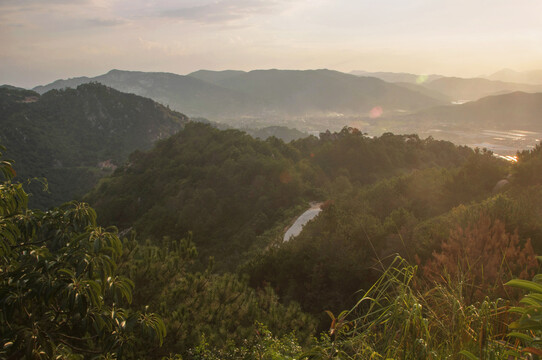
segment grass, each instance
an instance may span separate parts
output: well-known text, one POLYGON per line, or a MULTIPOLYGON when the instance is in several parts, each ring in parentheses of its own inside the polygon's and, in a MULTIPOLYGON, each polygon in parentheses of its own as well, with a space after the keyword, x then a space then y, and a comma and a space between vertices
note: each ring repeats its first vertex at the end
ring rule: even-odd
POLYGON ((409 264, 402 258, 396 257, 379 279, 371 288, 363 293, 360 299, 354 307, 336 317, 332 316, 332 325, 327 348, 321 347, 320 354, 327 354, 327 358, 354 359, 487 359, 507 359, 517 347, 518 342, 510 342, 507 336, 509 330, 507 325, 512 321, 508 301, 501 299, 493 300, 487 299, 470 305, 464 300, 464 283, 460 281, 453 281, 428 287, 419 280, 417 267, 409 264), (331 347, 334 351, 329 353, 331 347))

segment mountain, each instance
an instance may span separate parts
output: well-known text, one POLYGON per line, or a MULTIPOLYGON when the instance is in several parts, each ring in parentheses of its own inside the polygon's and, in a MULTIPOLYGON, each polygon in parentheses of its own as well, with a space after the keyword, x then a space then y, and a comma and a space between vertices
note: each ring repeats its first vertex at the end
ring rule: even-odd
POLYGON ((112 70, 105 74, 91 78, 83 77, 65 80, 58 80, 48 85, 37 87, 33 89, 40 94, 52 89, 73 88, 83 83, 96 82, 100 83, 120 91, 150 98, 160 103, 187 114, 190 116, 215 117, 221 114, 228 114, 225 116, 239 116, 253 111, 259 107, 258 100, 248 95, 222 88, 211 83, 200 80, 190 76, 185 76, 168 73, 162 73, 112 70))
MULTIPOLYGON (((94 82, 98 82, 92 78, 91 78, 84 76, 80 77, 65 79, 60 79, 46 85, 35 86, 32 90, 40 94, 43 94, 51 90, 57 90, 69 88, 76 88, 80 85, 87 83, 94 82)), ((104 76, 106 75, 101 75, 104 76)))
POLYGON ((451 103, 452 99, 448 96, 441 93, 437 91, 429 89, 421 84, 412 83, 408 82, 397 82, 393 84, 421 93, 424 95, 435 99, 444 103, 451 103))
POLYGON ((473 147, 486 148, 500 155, 507 155, 514 156, 518 151, 532 149, 539 143, 542 136, 542 124, 539 117, 542 112, 542 93, 532 93, 515 92, 511 93, 489 96, 478 100, 461 104, 434 107, 410 114, 383 117, 372 119, 367 118, 363 120, 363 131, 375 136, 386 132, 401 133, 415 133, 421 136, 430 136, 440 139, 451 141, 457 144, 463 144, 473 147))
POLYGON ((126 94, 99 84, 94 83, 81 85, 76 89, 52 90, 42 95, 28 90, 23 91, 0 88, 0 143, 7 148, 6 155, 16 161, 17 169, 21 169, 17 180, 22 181, 29 178, 47 178, 50 192, 46 193, 35 187, 31 189, 33 193, 32 202, 42 208, 56 205, 82 195, 94 185, 98 179, 126 161, 130 153, 137 149, 149 149, 156 140, 172 135, 183 127, 189 120, 185 115, 171 111, 149 99, 130 94, 126 94))
POLYGON ((536 132, 542 132, 542 124, 540 120, 542 112, 542 93, 532 93, 515 92, 513 93, 486 97, 482 99, 460 105, 443 106, 421 111, 408 117, 423 123, 441 124, 445 124, 452 127, 465 129, 472 128, 496 130, 503 130, 518 129, 536 132))
POLYGON ((218 84, 222 81, 235 76, 240 75, 245 73, 244 71, 230 70, 219 71, 205 70, 199 70, 186 75, 195 78, 214 84, 218 84))
POLYGON ((422 94, 385 82, 379 79, 367 77, 359 77, 331 70, 272 70, 256 70, 231 76, 221 76, 223 72, 214 76, 214 83, 222 87, 253 95, 266 103, 269 113, 280 113, 294 115, 328 114, 332 113, 357 114, 370 111, 374 106, 380 106, 386 111, 420 109, 440 102, 422 94))
POLYGON ((334 71, 324 70, 291 71, 287 70, 258 70, 249 72, 231 71, 199 71, 188 76, 165 73, 151 73, 113 70, 108 73, 94 78, 80 78, 58 81, 48 85, 34 88, 39 93, 48 89, 69 87, 84 82, 99 82, 118 90, 145 96, 194 117, 206 117, 212 120, 232 120, 241 121, 252 118, 263 119, 281 119, 303 116, 328 116, 332 114, 353 114, 366 113, 376 106, 382 107, 385 112, 398 110, 411 111, 442 104, 442 102, 413 91, 373 78, 358 77, 334 71))
POLYGON ((428 81, 432 81, 437 79, 443 77, 442 75, 433 74, 429 75, 423 75, 408 73, 382 72, 371 72, 360 70, 355 70, 350 72, 350 74, 358 76, 371 77, 375 77, 385 81, 394 83, 401 82, 416 84, 419 84, 428 81))
POLYGON ((509 69, 504 69, 485 77, 490 80, 495 80, 507 82, 521 83, 528 84, 535 84, 539 85, 542 84, 542 70, 538 70, 526 71, 520 72, 509 69))
POLYGON ((511 83, 489 80, 481 78, 468 78, 444 77, 423 84, 424 87, 441 93, 456 101, 470 101, 479 99, 487 96, 518 91, 529 92, 542 92, 542 85, 539 86, 526 84, 511 83))
POLYGON ((4 85, 0 85, 1 90, 2 89, 15 90, 26 90, 26 89, 14 86, 7 84, 2 84, 4 85))

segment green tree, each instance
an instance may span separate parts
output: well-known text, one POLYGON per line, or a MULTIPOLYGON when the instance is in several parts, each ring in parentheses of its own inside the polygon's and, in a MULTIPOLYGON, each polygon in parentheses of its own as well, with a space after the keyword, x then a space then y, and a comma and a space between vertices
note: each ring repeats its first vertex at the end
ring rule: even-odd
POLYGON ((0 162, 0 170, 6 180, 0 184, 0 307, 0 356, 9 359, 27 358, 32 359, 59 357, 68 358, 91 358, 112 355, 120 357, 128 353, 136 338, 136 333, 156 338, 160 344, 165 336, 165 326, 159 317, 151 313, 132 311, 124 306, 132 300, 133 281, 116 273, 116 262, 122 253, 122 245, 114 228, 104 229, 96 226, 96 212, 86 204, 73 202, 47 212, 31 210, 27 208, 28 197, 21 184, 10 182, 15 174, 10 161, 4 160, 0 162))

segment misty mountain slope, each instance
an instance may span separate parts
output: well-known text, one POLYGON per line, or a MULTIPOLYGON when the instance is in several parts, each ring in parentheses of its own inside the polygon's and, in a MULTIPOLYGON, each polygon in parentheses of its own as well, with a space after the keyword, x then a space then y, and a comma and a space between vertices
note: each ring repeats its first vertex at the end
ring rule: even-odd
POLYGON ((542 93, 532 93, 515 92, 513 93, 486 97, 476 101, 458 105, 442 106, 424 110, 406 117, 411 121, 415 120, 420 124, 431 126, 446 124, 448 126, 467 129, 472 128, 482 129, 501 130, 519 129, 538 132, 542 131, 542 93))
POLYGON ((169 73, 161 73, 132 71, 112 70, 105 74, 91 78, 84 77, 66 80, 59 80, 47 85, 34 88, 35 91, 42 93, 53 88, 57 89, 76 86, 82 83, 97 82, 121 91, 147 97, 191 116, 218 117, 222 114, 228 114, 230 117, 252 112, 260 107, 258 100, 253 98, 249 95, 239 93, 190 76, 185 76, 169 73))
POLYGON ((533 84, 538 85, 542 84, 542 70, 538 70, 526 71, 520 72, 509 69, 504 69, 485 77, 490 80, 496 80, 500 81, 516 83, 533 84))
POLYGON ((409 82, 395 82, 394 84, 420 93, 424 95, 435 99, 444 103, 451 103, 452 99, 448 96, 441 93, 435 90, 430 89, 426 87, 422 84, 418 84, 409 82))
POLYGON ((370 77, 375 77, 385 81, 394 83, 403 82, 414 84, 418 84, 422 76, 426 81, 431 81, 443 77, 442 75, 433 74, 427 75, 423 75, 408 73, 384 72, 371 72, 360 70, 355 70, 350 72, 351 75, 370 77))
POLYGON ((416 92, 370 77, 360 77, 329 70, 273 70, 256 70, 224 78, 215 82, 223 87, 250 94, 263 100, 270 105, 270 109, 295 114, 326 113, 332 112, 345 113, 353 113, 366 112, 376 106, 381 106, 385 111, 402 110, 410 111, 435 105, 441 102, 416 92))
POLYGON ((105 175, 112 168, 123 163, 131 152, 137 149, 147 149, 157 140, 171 135, 181 129, 189 121, 185 115, 171 111, 149 99, 134 95, 122 93, 99 84, 84 84, 75 89, 53 90, 41 95, 34 92, 0 89, 0 129, 0 143, 7 148, 6 156, 15 160, 19 172, 18 181, 34 177, 44 177, 48 178, 50 194, 32 187, 34 206, 46 207, 59 204, 82 194, 89 190, 101 176, 105 175))
POLYGON ((211 83, 218 85, 222 81, 235 76, 240 75, 245 73, 244 71, 230 70, 217 71, 209 70, 199 70, 186 75, 192 77, 211 83))
POLYGON ((422 84, 427 88, 441 93, 455 100, 463 100, 467 101, 476 100, 488 96, 519 91, 535 93, 536 92, 542 92, 542 86, 538 86, 525 84, 512 83, 508 83, 500 81, 495 81, 479 78, 467 78, 446 77, 422 84))
POLYGON ((75 89, 80 85, 92 82, 97 81, 96 78, 91 78, 84 76, 80 77, 65 79, 59 79, 49 84, 45 85, 35 86, 32 90, 40 94, 43 94, 51 90, 58 90, 62 89, 71 88, 75 89))
POLYGON ((211 119, 236 119, 244 117, 266 118, 343 113, 357 115, 361 112, 367 112, 375 106, 380 106, 386 111, 400 110, 411 111, 438 105, 442 102, 405 88, 390 84, 376 78, 358 77, 334 71, 324 70, 291 71, 283 70, 258 70, 247 73, 238 71, 199 71, 187 76, 164 73, 152 73, 112 70, 106 74, 92 78, 78 78, 65 81, 60 81, 34 89, 40 93, 52 87, 60 88, 85 81, 95 81, 125 92, 133 93, 151 98, 189 115, 207 117, 211 119))

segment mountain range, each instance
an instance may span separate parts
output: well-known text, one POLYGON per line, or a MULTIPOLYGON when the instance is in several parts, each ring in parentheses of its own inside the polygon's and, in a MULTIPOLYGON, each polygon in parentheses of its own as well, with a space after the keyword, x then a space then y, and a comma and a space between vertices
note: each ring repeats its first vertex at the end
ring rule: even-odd
POLYGON ((441 101, 418 92, 374 78, 356 76, 328 70, 310 70, 302 71, 274 70, 236 71, 199 71, 185 76, 168 73, 153 73, 113 70, 103 75, 91 78, 85 77, 56 81, 48 85, 35 87, 34 92, 43 93, 51 89, 58 89, 77 86, 83 83, 98 82, 121 91, 148 97, 192 117, 196 116, 207 117, 212 120, 238 119, 243 117, 272 118, 282 118, 292 116, 324 116, 328 114, 354 114, 367 113, 376 106, 383 108, 385 112, 402 111, 411 111, 442 104, 441 101))
POLYGON ((509 154, 538 142, 542 129, 538 123, 541 100, 537 93, 542 91, 542 85, 523 84, 478 78, 459 78, 434 75, 421 77, 417 74, 356 72, 356 75, 327 70, 307 70, 303 71, 270 69, 246 72, 233 70, 219 71, 200 70, 183 76, 169 73, 151 73, 115 70, 94 78, 84 77, 57 81, 46 86, 36 87, 35 91, 42 93, 48 89, 72 87, 82 83, 99 82, 123 91, 147 96, 172 108, 177 109, 200 121, 207 118, 219 126, 240 128, 257 137, 277 136, 289 141, 303 136, 302 132, 316 134, 327 129, 338 131, 344 126, 357 127, 375 136, 384 132, 405 133, 418 133, 424 136, 430 135, 464 144, 494 143, 499 140, 509 154), (508 131, 512 129, 534 132, 523 137, 523 142, 502 141, 481 133, 486 130, 508 131), (389 83, 375 77, 358 75, 373 75, 400 82, 389 83), (271 126, 280 126, 265 132, 257 130, 271 126), (302 131, 297 133, 289 128, 295 128, 302 131))
POLYGON ((407 117, 415 119, 420 123, 426 123, 430 126, 434 126, 438 123, 451 127, 467 129, 470 128, 478 128, 494 130, 500 130, 521 129, 527 131, 541 132, 542 128, 541 116, 542 112, 542 93, 535 93, 513 92, 515 93, 491 96, 475 101, 459 105, 455 105, 437 107, 421 111, 407 117))
POLYGON ((534 148, 542 137, 542 93, 531 93, 515 92, 513 93, 490 96, 474 101, 461 104, 441 106, 422 110, 413 114, 374 119, 366 119, 367 127, 363 130, 373 134, 378 134, 391 131, 397 133, 416 133, 423 137, 431 135, 436 138, 451 141, 457 144, 466 144, 472 147, 485 147, 501 155, 515 155, 517 151, 534 148))
POLYGON ((431 90, 444 94, 452 99, 456 101, 473 101, 488 96, 514 92, 518 91, 534 93, 538 92, 542 92, 542 85, 535 85, 512 83, 507 82, 490 80, 481 78, 469 78, 443 77, 430 82, 424 83, 423 86, 431 90))
POLYGON ((107 73, 96 77, 81 77, 64 80, 59 80, 47 85, 35 87, 33 90, 41 94, 53 89, 73 88, 86 83, 97 82, 122 92, 130 93, 149 98, 162 104, 193 117, 210 117, 214 119, 214 115, 223 114, 229 114, 229 116, 238 116, 255 111, 261 105, 258 99, 243 93, 217 86, 213 84, 193 77, 167 73, 152 73, 133 71, 112 70, 107 73))
POLYGON ((432 81, 445 76, 441 75, 435 74, 426 75, 407 73, 402 72, 398 73, 394 72, 372 72, 360 70, 354 70, 349 73, 358 76, 371 77, 375 77, 383 80, 389 82, 395 83, 402 82, 415 84, 419 84, 426 81, 432 81))
POLYGON ((477 100, 483 97, 519 91, 528 92, 542 92, 542 71, 534 71, 521 73, 510 70, 503 70, 488 76, 483 76, 476 78, 471 78, 449 77, 435 74, 429 75, 424 75, 408 73, 378 72, 370 72, 357 70, 350 73, 359 76, 369 76, 378 78, 382 80, 406 87, 443 101, 464 102, 477 100))

